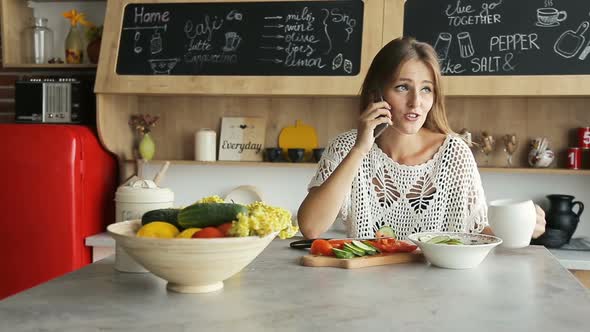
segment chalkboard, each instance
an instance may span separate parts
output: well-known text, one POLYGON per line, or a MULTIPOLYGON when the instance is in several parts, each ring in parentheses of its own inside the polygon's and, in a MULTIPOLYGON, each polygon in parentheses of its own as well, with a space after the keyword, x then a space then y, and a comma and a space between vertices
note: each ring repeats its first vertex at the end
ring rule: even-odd
POLYGON ((125 7, 118 54, 116 72, 121 75, 254 75, 331 76, 353 76, 359 73, 361 59, 363 14, 364 5, 361 0, 349 1, 267 2, 129 4, 125 7))
POLYGON ((408 0, 405 5, 404 20, 404 34, 429 43, 437 49, 444 76, 500 75, 559 75, 590 74, 590 1, 586 0, 431 0, 408 0))

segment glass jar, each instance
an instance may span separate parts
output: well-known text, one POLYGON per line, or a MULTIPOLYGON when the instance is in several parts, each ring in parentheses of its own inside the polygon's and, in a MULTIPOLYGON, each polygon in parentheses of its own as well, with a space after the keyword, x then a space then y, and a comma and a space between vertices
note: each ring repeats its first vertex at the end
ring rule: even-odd
POLYGON ((48 19, 43 17, 33 18, 33 24, 23 30, 23 39, 24 51, 23 53, 26 63, 45 64, 53 57, 53 44, 54 42, 53 31, 47 27, 48 19))

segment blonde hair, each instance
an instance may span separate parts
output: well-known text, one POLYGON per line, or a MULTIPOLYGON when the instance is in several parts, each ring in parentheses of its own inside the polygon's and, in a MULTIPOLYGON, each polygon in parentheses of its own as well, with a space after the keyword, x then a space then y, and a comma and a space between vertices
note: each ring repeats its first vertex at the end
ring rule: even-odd
POLYGON ((448 123, 444 101, 444 95, 442 91, 442 77, 437 55, 433 47, 426 43, 418 41, 411 37, 401 37, 391 41, 382 48, 373 59, 363 83, 360 96, 360 107, 361 113, 370 103, 374 102, 376 96, 386 85, 389 82, 398 75, 403 65, 410 60, 418 60, 429 66, 433 74, 434 78, 433 86, 434 90, 434 100, 432 108, 429 113, 424 124, 424 127, 438 133, 448 134, 453 132, 448 123))

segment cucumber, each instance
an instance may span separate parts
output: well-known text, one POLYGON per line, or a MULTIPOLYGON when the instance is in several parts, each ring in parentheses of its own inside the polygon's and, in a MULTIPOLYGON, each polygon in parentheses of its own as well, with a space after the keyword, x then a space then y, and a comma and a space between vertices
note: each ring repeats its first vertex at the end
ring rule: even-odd
POLYGON ((360 257, 365 255, 365 251, 354 246, 349 243, 345 243, 343 247, 343 250, 348 251, 354 254, 355 255, 360 257))
POLYGON ((338 249, 337 248, 333 248, 332 250, 336 257, 342 259, 350 259, 355 257, 355 255, 347 251, 338 249))
POLYGON ((246 206, 240 204, 230 203, 196 203, 182 209, 178 214, 178 224, 184 228, 190 228, 194 227, 199 228, 203 228, 211 226, 216 226, 236 220, 239 213, 247 214, 248 210, 246 206))
POLYGON ((180 209, 174 208, 165 208, 163 209, 159 209, 148 211, 143 214, 141 219, 142 225, 145 225, 157 221, 161 221, 169 223, 173 225, 178 228, 179 228, 178 220, 177 219, 180 209))
POLYGON ((366 241, 362 241, 362 243, 376 251, 376 253, 381 253, 381 251, 370 243, 371 242, 364 240, 366 241))
POLYGON ((427 243, 431 244, 435 244, 444 243, 450 240, 450 237, 445 235, 439 235, 441 236, 436 236, 426 242, 427 243))
POLYGON ((377 253, 377 251, 372 247, 370 247, 357 240, 353 240, 352 243, 354 246, 362 250, 364 250, 365 253, 369 255, 373 255, 377 253))
POLYGON ((383 237, 390 238, 396 238, 396 234, 392 227, 388 226, 383 226, 375 233, 375 237, 379 238, 383 237))

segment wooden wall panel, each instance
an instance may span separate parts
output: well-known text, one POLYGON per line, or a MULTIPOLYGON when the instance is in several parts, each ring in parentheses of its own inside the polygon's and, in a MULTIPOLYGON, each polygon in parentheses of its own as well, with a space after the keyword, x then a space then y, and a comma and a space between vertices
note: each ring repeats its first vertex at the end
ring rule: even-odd
POLYGON ((221 118, 227 116, 246 116, 263 117, 267 120, 266 147, 278 146, 278 136, 282 128, 295 125, 297 119, 316 128, 320 146, 325 146, 330 138, 345 130, 356 127, 356 121, 359 115, 357 98, 280 98, 234 97, 145 96, 141 97, 120 95, 102 95, 99 99, 99 112, 98 120, 101 140, 108 149, 124 159, 132 159, 134 155, 132 148, 134 144, 133 132, 127 123, 131 115, 139 113, 157 115, 161 117, 157 125, 151 132, 156 144, 156 159, 194 160, 194 133, 201 128, 210 128, 216 131, 219 139, 221 118))
MULTIPOLYGON (((510 98, 506 97, 464 98, 455 97, 447 99, 447 108, 450 123, 454 130, 459 131, 463 128, 467 128, 472 133, 474 140, 480 139, 482 131, 486 130, 496 138, 497 144, 496 149, 490 156, 490 166, 502 167, 506 166, 506 156, 503 150, 502 135, 515 133, 520 141, 513 162, 520 167, 528 167, 527 158, 530 141, 536 137, 544 136, 550 139, 552 148, 556 154, 556 161, 552 167, 564 168, 566 161, 566 150, 568 146, 577 146, 576 133, 577 128, 583 126, 590 126, 590 99, 584 98, 510 98)), ((483 153, 476 151, 476 158, 481 165, 485 166, 483 153)))

